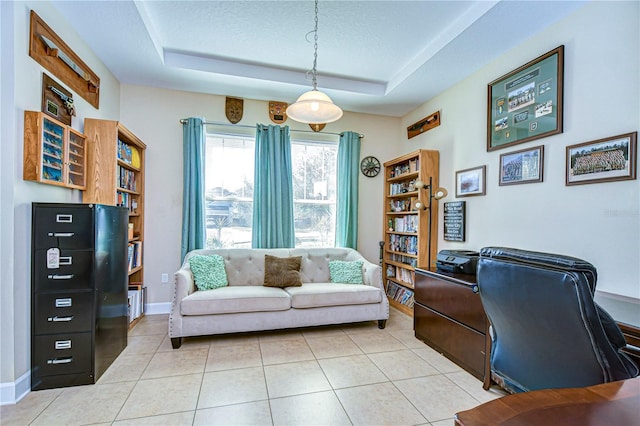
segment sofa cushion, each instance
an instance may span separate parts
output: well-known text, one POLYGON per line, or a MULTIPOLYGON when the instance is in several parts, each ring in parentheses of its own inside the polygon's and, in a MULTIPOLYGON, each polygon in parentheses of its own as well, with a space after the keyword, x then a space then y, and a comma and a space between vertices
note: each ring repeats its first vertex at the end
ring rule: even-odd
POLYGON ((218 255, 214 254, 209 256, 197 255, 189 258, 189 262, 196 286, 200 290, 207 290, 227 286, 228 284, 223 258, 218 255))
POLYGON ((353 261, 349 262, 347 261, 333 260, 329 262, 330 278, 332 283, 336 283, 359 284, 363 284, 363 276, 362 271, 363 265, 363 261, 353 261))
POLYGON ((279 288, 274 288, 259 286, 229 286, 213 290, 197 291, 182 299, 180 306, 182 315, 203 315, 233 313, 288 310, 291 306, 289 293, 279 288))
POLYGON ((365 260, 356 250, 345 248, 324 248, 299 248, 290 250, 290 256, 301 256, 302 258, 300 273, 302 283, 325 283, 330 282, 330 274, 328 266, 330 260, 354 261, 357 260, 365 260))
POLYGON ((301 286, 302 284, 299 272, 302 258, 300 257, 293 257, 283 258, 265 254, 265 263, 264 286, 271 287, 278 287, 282 288, 292 286, 301 286))
POLYGON ((379 303, 382 299, 382 291, 376 287, 357 284, 314 283, 305 283, 300 287, 289 287, 285 288, 286 292, 291 295, 291 308, 307 308, 329 306, 352 305, 374 303, 379 303))

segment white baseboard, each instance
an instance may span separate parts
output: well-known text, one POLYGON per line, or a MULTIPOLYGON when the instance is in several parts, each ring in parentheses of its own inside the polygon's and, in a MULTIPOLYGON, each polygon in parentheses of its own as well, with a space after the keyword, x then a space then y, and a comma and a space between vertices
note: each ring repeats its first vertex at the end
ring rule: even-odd
POLYGON ((27 395, 30 391, 30 371, 28 371, 14 382, 6 383, 0 383, 0 406, 15 404, 27 395))
POLYGON ((149 303, 145 305, 145 315, 165 314, 169 314, 171 310, 171 302, 164 302, 162 303, 149 303))

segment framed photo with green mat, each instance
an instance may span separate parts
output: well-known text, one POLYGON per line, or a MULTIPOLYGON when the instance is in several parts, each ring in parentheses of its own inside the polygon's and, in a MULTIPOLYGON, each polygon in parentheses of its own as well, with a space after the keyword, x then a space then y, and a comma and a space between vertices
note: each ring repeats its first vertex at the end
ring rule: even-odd
POLYGON ((488 84, 487 111, 487 151, 492 151, 557 134, 563 132, 563 82, 564 46, 559 46, 488 84))

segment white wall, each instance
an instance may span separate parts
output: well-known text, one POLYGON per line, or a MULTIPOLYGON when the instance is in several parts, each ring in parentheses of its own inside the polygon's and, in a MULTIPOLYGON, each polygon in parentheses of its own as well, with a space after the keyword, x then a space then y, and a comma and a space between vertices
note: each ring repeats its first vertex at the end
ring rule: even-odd
MULTIPOLYGON (((205 117, 208 121, 227 122, 224 111, 225 97, 136 86, 121 85, 121 121, 147 144, 145 179, 145 283, 148 287, 148 300, 151 305, 171 302, 172 283, 162 284, 160 279, 162 272, 171 275, 180 267, 181 224, 182 216, 182 126, 178 120, 188 117, 205 117)), ((361 156, 374 155, 382 160, 392 158, 398 144, 397 130, 400 119, 346 112, 342 119, 325 127, 324 131, 337 133, 349 130, 364 134, 361 144, 361 156)), ((378 244, 382 229, 382 174, 375 178, 360 177, 359 231, 358 248, 366 258, 374 263, 378 262, 378 244)), ((244 113, 240 125, 270 124, 266 102, 246 99, 244 103, 244 113)), ((289 120, 285 123, 292 129, 310 130, 308 126, 289 120)), ((256 134, 252 129, 238 128, 238 131, 256 134)), ((315 135, 304 135, 311 138, 315 135)))
POLYGON ((81 202, 80 191, 22 180, 24 110, 41 110, 42 71, 59 81, 51 72, 45 70, 28 55, 30 9, 34 10, 101 78, 100 110, 96 109, 78 95, 73 96, 78 115, 72 119, 72 128, 82 131, 84 117, 117 119, 119 115, 120 84, 51 5, 47 2, 2 2, 2 132, 1 191, 2 210, 0 235, 2 287, 0 305, 2 316, 0 359, 0 402, 11 402, 29 390, 30 348, 30 270, 31 248, 31 202, 81 202))
MULTIPOLYGON (((325 129, 331 132, 351 130, 365 134, 360 157, 373 154, 383 162, 419 148, 440 150, 440 183, 452 193, 444 201, 455 200, 454 171, 487 164, 487 196, 467 198, 467 243, 459 244, 443 241, 440 230, 439 248, 480 248, 487 245, 503 245, 570 254, 593 262, 599 269, 599 290, 640 299, 640 212, 639 180, 568 187, 564 186, 565 146, 640 129, 639 2, 593 2, 511 51, 401 119, 351 113, 325 129), (514 147, 518 149, 545 144, 544 183, 499 187, 497 183, 499 154, 508 149, 487 153, 485 147, 486 83, 563 43, 565 47, 565 133, 514 147), (442 110, 442 126, 407 141, 405 127, 437 110, 442 110)), ((76 95, 78 114, 72 125, 81 131, 84 117, 120 120, 147 143, 145 282, 150 287, 149 302, 157 305, 170 302, 170 285, 160 284, 160 274, 178 269, 181 221, 182 129, 178 119, 190 116, 201 116, 214 121, 224 121, 224 97, 120 85, 48 2, 0 2, 1 85, 0 134, 3 149, 0 161, 0 306, 2 323, 0 341, 0 403, 10 402, 28 390, 30 347, 30 203, 34 201, 80 202, 80 192, 22 181, 23 110, 40 110, 41 67, 28 56, 29 8, 33 8, 101 78, 100 110, 96 110, 76 95)), ((377 262, 382 229, 383 176, 360 179, 360 231, 357 246, 369 260, 377 262)), ((265 102, 246 100, 243 124, 269 123, 265 102)), ((294 130, 306 127, 287 121, 294 130)))
POLYGON ((415 138, 401 142, 402 153, 419 147, 440 150, 440 185, 448 188, 450 195, 440 202, 454 201, 455 197, 455 171, 483 165, 487 165, 487 196, 465 197, 467 213, 467 239, 465 243, 444 242, 442 231, 442 207, 440 211, 439 248, 477 250, 488 245, 500 245, 572 255, 592 262, 599 271, 598 290, 640 299, 640 246, 639 180, 634 180, 565 187, 565 146, 640 130, 640 63, 639 2, 593 2, 509 52, 401 119, 403 128, 438 110, 442 111, 442 125, 415 138), (486 152, 486 111, 487 83, 560 45, 565 45, 564 133, 493 152, 486 152), (503 153, 544 144, 544 183, 499 187, 498 182, 499 155, 503 153))

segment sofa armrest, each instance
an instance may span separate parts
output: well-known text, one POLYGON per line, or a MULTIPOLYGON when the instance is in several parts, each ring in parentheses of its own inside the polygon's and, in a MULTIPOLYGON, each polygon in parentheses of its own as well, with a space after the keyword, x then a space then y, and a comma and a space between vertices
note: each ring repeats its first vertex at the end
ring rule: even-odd
POLYGON ((180 269, 174 274, 175 280, 175 285, 174 298, 180 301, 185 297, 192 293, 196 291, 196 288, 192 273, 186 269, 180 269))
POLYGON ((172 339, 172 343, 175 349, 180 346, 179 339, 183 334, 182 327, 181 302, 186 297, 195 291, 195 285, 192 274, 188 269, 179 269, 174 275, 174 289, 170 315, 169 318, 169 335, 172 339), (175 344, 173 338, 178 338, 175 344))
POLYGON ((382 278, 382 269, 380 266, 364 260, 363 269, 363 281, 365 285, 367 285, 379 288, 380 290, 384 292, 384 286, 382 278))

